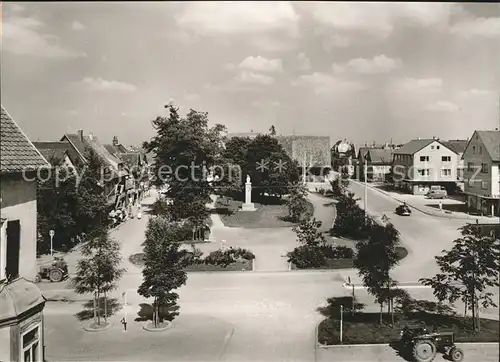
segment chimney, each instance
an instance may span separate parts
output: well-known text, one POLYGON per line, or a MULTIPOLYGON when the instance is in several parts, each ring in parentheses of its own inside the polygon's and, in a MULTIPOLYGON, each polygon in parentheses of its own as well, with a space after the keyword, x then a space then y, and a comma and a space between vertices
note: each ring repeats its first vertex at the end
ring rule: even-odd
POLYGON ((112 141, 112 145, 115 146, 116 146, 120 143, 118 143, 118 140, 117 136, 114 136, 112 141))
POLYGON ((84 141, 83 130, 84 129, 81 129, 77 130, 77 135, 79 140, 83 142, 84 141))
POLYGON ((88 136, 90 140, 93 140, 93 136, 95 136, 91 133, 90 132, 88 136))

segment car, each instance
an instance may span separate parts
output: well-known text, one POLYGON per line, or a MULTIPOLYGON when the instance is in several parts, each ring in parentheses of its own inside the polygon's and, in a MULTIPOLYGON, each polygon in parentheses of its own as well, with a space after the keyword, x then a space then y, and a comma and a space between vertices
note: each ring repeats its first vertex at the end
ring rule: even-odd
POLYGON ((432 199, 446 199, 448 196, 447 191, 443 189, 439 189, 441 190, 430 190, 426 195, 427 198, 432 199))
POLYGON ((403 204, 398 206, 395 211, 397 215, 404 216, 410 216, 411 214, 411 210, 407 205, 403 204))

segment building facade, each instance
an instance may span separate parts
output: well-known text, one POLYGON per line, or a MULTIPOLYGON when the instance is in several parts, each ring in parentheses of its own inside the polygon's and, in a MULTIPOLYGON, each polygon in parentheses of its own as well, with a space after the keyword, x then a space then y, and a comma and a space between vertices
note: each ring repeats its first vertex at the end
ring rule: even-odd
POLYGON ((388 149, 371 149, 365 154, 367 171, 366 172, 367 177, 367 181, 374 182, 384 182, 389 174, 390 174, 393 160, 393 154, 392 150, 388 149))
POLYGON ((458 154, 449 148, 438 139, 418 139, 411 141, 399 149, 394 151, 393 166, 393 178, 396 187, 404 190, 416 195, 424 195, 428 193, 432 186, 441 186, 446 188, 449 193, 455 193, 457 186, 457 172, 459 161, 458 154))
POLYGON ((51 168, 49 164, 34 146, 2 106, 1 111, 1 140, 0 195, 1 209, 0 254, 0 361, 44 361, 43 312, 45 301, 40 290, 34 282, 37 274, 36 250, 37 246, 37 189, 36 172, 42 168, 51 168))
POLYGON ((468 208, 469 208, 485 215, 499 215, 500 189, 500 131, 475 131, 468 143, 463 156, 465 167, 464 177, 465 181, 464 191, 468 208))

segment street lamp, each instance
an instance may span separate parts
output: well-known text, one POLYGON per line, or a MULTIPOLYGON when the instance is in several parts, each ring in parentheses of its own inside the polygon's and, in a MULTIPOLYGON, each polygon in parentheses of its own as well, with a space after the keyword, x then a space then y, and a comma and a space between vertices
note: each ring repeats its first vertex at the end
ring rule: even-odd
POLYGON ((53 230, 49 230, 50 242, 50 252, 52 258, 53 255, 53 238, 55 234, 55 231, 53 230))

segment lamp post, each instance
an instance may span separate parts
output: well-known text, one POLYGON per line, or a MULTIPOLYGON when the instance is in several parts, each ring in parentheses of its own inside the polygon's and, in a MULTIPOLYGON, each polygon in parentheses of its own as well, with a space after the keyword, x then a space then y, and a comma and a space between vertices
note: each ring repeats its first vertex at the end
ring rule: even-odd
POLYGON ((367 165, 367 160, 365 160, 364 167, 364 201, 365 219, 366 222, 367 218, 367 181, 367 177, 368 173, 367 169, 368 163, 367 165))
POLYGON ((52 258, 53 255, 53 238, 55 234, 55 231, 53 230, 49 230, 50 242, 50 252, 52 258))
POLYGON ((340 336, 339 334, 340 344, 344 343, 343 342, 343 305, 341 305, 340 308, 340 336))

